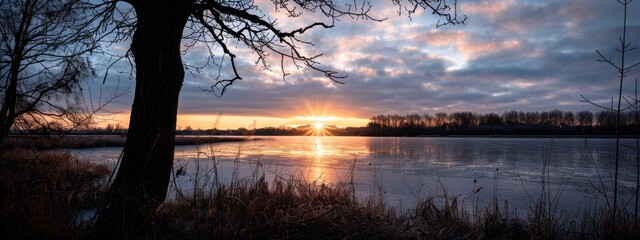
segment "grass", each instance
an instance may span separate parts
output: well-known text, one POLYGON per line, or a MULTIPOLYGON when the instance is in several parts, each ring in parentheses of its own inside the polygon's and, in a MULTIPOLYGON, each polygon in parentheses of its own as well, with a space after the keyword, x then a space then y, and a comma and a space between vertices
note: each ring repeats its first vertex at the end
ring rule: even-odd
POLYGON ((409 238, 409 236, 404 230, 403 220, 396 215, 394 211, 386 209, 384 204, 372 201, 362 202, 354 202, 349 189, 305 182, 292 178, 275 180, 270 184, 262 177, 254 182, 244 182, 233 187, 220 186, 210 196, 163 204, 161 213, 174 221, 177 230, 174 236, 181 239, 207 239, 211 238, 230 239, 373 239, 409 238))
POLYGON ((2 227, 3 239, 40 239, 44 237, 50 239, 63 239, 74 238, 80 234, 81 228, 72 222, 75 215, 80 209, 94 207, 103 190, 103 178, 109 174, 109 168, 80 161, 67 152, 55 152, 39 153, 29 150, 15 149, 1 155, 0 186, 2 190, 2 227))
MULTIPOLYGON (((517 213, 509 209, 507 202, 500 204, 496 199, 487 206, 475 206, 472 214, 464 208, 464 200, 457 196, 432 196, 419 200, 414 207, 407 210, 398 210, 390 207, 380 198, 355 198, 351 184, 331 185, 307 181, 302 177, 277 177, 272 181, 265 180, 264 173, 255 170, 252 177, 239 180, 229 185, 217 184, 209 186, 210 190, 194 189, 191 193, 161 205, 152 221, 158 226, 154 238, 183 239, 458 239, 601 239, 610 235, 606 232, 612 221, 610 212, 604 209, 588 210, 579 218, 569 218, 542 200, 531 205, 526 219, 519 219, 517 213)), ((15 150, 2 155, 2 173, 1 177, 3 220, 2 239, 81 239, 87 232, 86 225, 75 223, 74 218, 79 210, 94 207, 104 190, 104 177, 110 173, 106 167, 80 161, 67 152, 55 152, 39 153, 27 150, 15 150)), ((631 213, 621 212, 617 216, 616 239, 633 239, 634 218, 631 213)), ((211 171, 202 171, 206 174, 216 173, 211 171)))
MULTIPOLYGON (((25 149, 34 149, 43 150, 67 148, 84 148, 107 147, 123 147, 126 141, 126 135, 97 135, 75 136, 54 136, 56 135, 46 136, 30 135, 28 136, 9 136, 4 141, 0 147, 6 149, 20 148, 25 149)), ((248 138, 240 136, 236 137, 195 136, 183 136, 177 135, 175 141, 175 145, 197 145, 211 143, 248 141, 248 138)), ((251 138, 251 140, 259 140, 259 138, 251 138)))

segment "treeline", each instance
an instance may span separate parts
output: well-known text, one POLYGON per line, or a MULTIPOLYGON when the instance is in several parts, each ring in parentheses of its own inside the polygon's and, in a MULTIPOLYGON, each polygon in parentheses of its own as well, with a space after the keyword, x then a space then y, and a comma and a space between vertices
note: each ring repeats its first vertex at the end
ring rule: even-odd
MULTIPOLYGON (((315 132, 312 125, 306 125, 295 127, 270 127, 254 129, 241 128, 224 130, 220 129, 194 129, 189 126, 177 130, 176 135, 208 135, 283 136, 315 135, 352 136, 409 136, 432 135, 613 135, 617 117, 614 112, 608 111, 591 112, 586 110, 577 112, 556 110, 539 112, 528 112, 511 110, 501 114, 491 113, 455 112, 451 113, 441 112, 433 114, 419 114, 415 113, 403 115, 393 114, 382 114, 371 117, 366 127, 357 127, 339 128, 327 125, 321 133, 315 132)), ((22 131, 12 130, 13 135, 26 134, 44 135, 55 134, 90 135, 126 135, 127 130, 119 124, 109 124, 103 127, 94 127, 78 128, 70 130, 59 126, 50 126, 22 131)), ((623 112, 621 116, 620 133, 628 136, 636 134, 637 119, 635 112, 623 112)))
MULTIPOLYGON (((441 112, 433 114, 419 114, 415 113, 403 115, 382 114, 371 117, 367 126, 371 135, 388 136, 446 135, 451 134, 480 135, 502 134, 525 135, 605 135, 614 134, 617 116, 614 112, 608 111, 591 112, 586 110, 577 112, 556 110, 539 112, 528 112, 511 110, 501 114, 491 113, 455 112, 451 113, 441 112)), ((621 133, 625 135, 635 134, 635 127, 637 123, 637 118, 635 112, 623 112, 621 116, 621 133)))

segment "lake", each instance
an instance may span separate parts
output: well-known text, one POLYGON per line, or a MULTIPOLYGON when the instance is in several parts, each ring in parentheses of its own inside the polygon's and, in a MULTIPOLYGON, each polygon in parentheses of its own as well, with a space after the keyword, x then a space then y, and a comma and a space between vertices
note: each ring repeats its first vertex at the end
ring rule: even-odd
MULTIPOLYGON (((543 185, 560 207, 565 207, 569 213, 582 214, 584 210, 606 205, 605 199, 598 189, 605 189, 611 195, 615 145, 615 139, 541 138, 482 138, 442 137, 409 138, 393 137, 367 137, 297 136, 292 137, 271 137, 261 140, 176 147, 174 169, 184 169, 185 175, 175 177, 169 198, 176 198, 175 186, 182 191, 190 191, 194 185, 206 189, 216 181, 226 184, 249 179, 254 176, 263 174, 269 179, 294 176, 310 182, 334 184, 352 183, 358 197, 381 196, 392 206, 404 209, 412 207, 416 199, 428 196, 459 196, 469 210, 473 201, 477 201, 481 207, 487 205, 495 196, 501 204, 506 200, 511 210, 516 208, 522 217, 532 202, 540 198, 543 185), (214 161, 218 174, 213 176, 214 161)), ((623 200, 633 200, 635 188, 636 174, 635 139, 623 139, 621 148, 619 190, 623 200)), ((94 148, 73 150, 82 159, 115 166, 122 148, 94 148)))

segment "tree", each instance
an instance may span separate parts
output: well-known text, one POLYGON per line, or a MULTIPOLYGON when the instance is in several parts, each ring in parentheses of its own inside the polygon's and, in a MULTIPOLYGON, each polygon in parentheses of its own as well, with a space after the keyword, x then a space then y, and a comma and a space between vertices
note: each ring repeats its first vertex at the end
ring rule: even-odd
POLYGON ((525 120, 525 124, 530 126, 537 125, 540 123, 540 116, 539 112, 526 112, 525 120))
POLYGON ((550 126, 552 125, 552 121, 550 116, 550 112, 546 111, 544 111, 540 113, 539 117, 539 121, 540 125, 545 126, 550 126))
POLYGON ((426 113, 422 115, 422 124, 424 128, 427 128, 432 127, 433 120, 433 116, 430 114, 426 113))
POLYGON ((481 125, 494 126, 498 126, 502 125, 502 120, 498 114, 492 113, 487 113, 489 114, 484 114, 480 123, 478 124, 481 125))
POLYGON ((445 112, 439 112, 434 114, 434 125, 437 127, 444 127, 445 124, 447 124, 447 121, 449 114, 445 112))
POLYGON ((473 113, 469 112, 455 112, 450 115, 452 124, 459 127, 468 127, 474 124, 475 121, 475 117, 473 113))
POLYGON ((555 109, 550 112, 549 111, 549 116, 550 122, 553 127, 559 127, 562 125, 563 115, 564 115, 563 111, 556 109, 555 109))
POLYGON ((80 81, 93 74, 93 69, 86 55, 100 46, 94 35, 96 28, 90 27, 96 19, 90 8, 85 8, 81 0, 0 0, 0 36, 2 40, 0 47, 0 91, 2 95, 0 99, 0 142, 2 142, 16 123, 27 121, 41 127, 47 126, 50 120, 55 119, 76 124, 87 119, 76 117, 82 105, 80 81))
MULTIPOLYGON (((613 128, 616 139, 616 147, 614 157, 615 161, 613 181, 613 207, 611 210, 611 221, 609 233, 604 235, 608 238, 615 238, 617 230, 616 226, 618 210, 618 182, 619 172, 620 150, 620 138, 623 122, 622 118, 624 117, 622 105, 624 83, 628 73, 634 68, 640 65, 640 62, 630 63, 626 61, 626 55, 635 49, 627 39, 627 30, 628 6, 633 0, 618 0, 617 2, 623 6, 623 16, 622 35, 619 39, 619 46, 616 50, 620 55, 619 62, 614 62, 614 60, 606 56, 599 50, 595 50, 600 57, 599 61, 607 64, 617 71, 618 75, 619 85, 617 97, 617 105, 614 107, 612 98, 611 107, 605 107, 595 103, 582 95, 583 101, 606 110, 612 116, 608 117, 612 123, 610 124, 613 128)), ((601 118, 598 113, 598 121, 601 118)), ((609 203, 607 198, 607 204, 609 203)))
POLYGON ((519 115, 517 111, 513 110, 509 111, 504 112, 502 116, 504 124, 508 126, 514 126, 518 125, 518 119, 519 115))
POLYGON ((567 111, 563 113, 563 118, 562 123, 563 121, 562 125, 567 126, 575 127, 575 117, 573 112, 571 111, 567 111))
MULTIPOLYGON (((199 43, 206 44, 209 49, 221 49, 228 62, 218 66, 228 66, 231 77, 225 78, 225 74, 210 88, 215 94, 223 94, 227 88, 242 78, 236 66, 237 56, 228 46, 235 44, 242 45, 256 54, 260 65, 269 70, 271 54, 279 57, 283 78, 287 75, 284 65, 285 60, 297 68, 305 67, 320 72, 326 77, 337 82, 346 77, 332 70, 320 68, 317 61, 318 55, 308 56, 300 48, 311 45, 298 37, 314 28, 330 28, 334 25, 318 20, 298 29, 286 30, 276 25, 271 16, 266 16, 253 0, 161 0, 155 1, 121 0, 130 4, 135 14, 125 14, 116 24, 125 28, 120 33, 126 36, 119 39, 131 39, 130 51, 134 60, 136 85, 127 137, 117 174, 109 189, 109 197, 106 204, 98 213, 98 233, 119 236, 142 237, 149 228, 153 211, 165 200, 172 167, 178 99, 185 73, 185 68, 181 56, 181 43, 184 38, 189 49, 199 43)), ((333 22, 342 17, 376 20, 369 16, 370 4, 366 1, 353 4, 339 4, 331 0, 299 0, 291 1, 273 0, 274 7, 292 17, 297 17, 310 13, 323 14, 329 22, 333 22)), ((455 0, 453 8, 444 0, 406 0, 392 1, 410 14, 419 9, 425 9, 443 18, 445 23, 460 23, 455 15, 455 0)), ((117 1, 113 1, 107 9, 114 13, 117 1)))
POLYGON ((594 116, 592 112, 585 110, 584 110, 577 113, 577 119, 579 124, 584 127, 591 127, 593 123, 593 120, 594 116))
POLYGON ((110 134, 114 132, 114 127, 113 125, 109 123, 109 125, 108 123, 104 130, 106 131, 106 133, 110 134))

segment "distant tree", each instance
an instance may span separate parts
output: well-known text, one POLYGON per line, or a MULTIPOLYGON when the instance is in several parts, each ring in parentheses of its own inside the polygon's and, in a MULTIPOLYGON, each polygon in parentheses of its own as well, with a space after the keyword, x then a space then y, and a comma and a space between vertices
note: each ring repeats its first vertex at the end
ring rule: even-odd
POLYGON ((82 94, 80 81, 94 74, 93 69, 87 55, 98 47, 98 42, 95 38, 95 27, 91 27, 95 19, 95 15, 91 8, 86 7, 81 0, 2 0, 0 4, 0 36, 2 40, 0 46, 0 96, 0 142, 7 136, 11 128, 18 122, 26 123, 28 121, 31 126, 47 127, 49 121, 57 119, 56 128, 64 121, 70 121, 75 124, 79 121, 87 120, 76 116, 82 108, 82 94))
POLYGON ((596 120, 596 125, 600 128, 604 130, 609 130, 614 128, 616 124, 616 121, 617 115, 615 112, 607 110, 604 110, 600 111, 595 114, 596 120))
POLYGON ((433 116, 430 114, 426 113, 422 115, 422 125, 426 128, 432 127, 433 121, 433 116))
POLYGON ((539 112, 526 112, 525 117, 525 124, 531 126, 540 124, 540 116, 539 112))
POLYGON ((555 109, 553 111, 549 112, 549 120, 552 126, 557 127, 561 126, 563 121, 563 115, 564 115, 563 111, 562 111, 555 109))
POLYGON ((105 128, 105 131, 108 133, 113 133, 114 131, 114 127, 113 125, 109 123, 105 128))
POLYGON ((593 120, 594 116, 592 112, 584 110, 577 113, 577 120, 579 125, 584 126, 591 127, 593 123, 593 120))
POLYGON ((552 125, 552 121, 550 116, 550 112, 544 111, 545 112, 541 112, 539 118, 539 124, 545 126, 550 126, 552 125))
POLYGON ((417 129, 421 124, 420 125, 421 120, 421 116, 419 114, 415 113, 411 114, 407 114, 406 116, 407 122, 408 127, 413 131, 416 131, 417 129))
POLYGON ((483 114, 483 119, 479 125, 499 126, 503 125, 502 124, 502 121, 501 117, 497 114, 493 113, 489 113, 484 115, 483 114))
POLYGON ((121 134, 124 130, 120 123, 116 123, 114 131, 119 134, 121 134))
MULTIPOLYGON (((237 54, 231 46, 243 46, 257 56, 257 61, 263 68, 270 69, 271 60, 279 61, 284 76, 288 75, 284 65, 285 62, 296 68, 306 67, 319 72, 329 79, 337 82, 345 77, 332 70, 321 68, 318 63, 318 55, 309 55, 300 47, 312 45, 299 37, 314 28, 332 28, 332 23, 343 17, 362 19, 372 19, 369 15, 370 5, 366 0, 347 3, 325 0, 272 1, 275 10, 293 18, 315 14, 299 21, 311 20, 308 24, 300 28, 287 30, 284 26, 276 24, 276 16, 269 16, 252 0, 159 0, 153 1, 131 0, 111 1, 106 16, 116 11, 118 2, 130 3, 132 13, 114 19, 116 26, 123 26, 119 39, 131 40, 130 52, 135 64, 136 88, 131 113, 127 137, 117 174, 109 189, 109 200, 98 213, 96 235, 111 236, 128 236, 132 238, 144 238, 145 230, 151 227, 148 220, 157 207, 165 200, 173 163, 174 145, 179 94, 184 81, 185 66, 181 56, 184 50, 189 51, 198 44, 212 51, 218 50, 224 54, 225 63, 216 63, 221 67, 228 66, 228 72, 220 73, 220 77, 210 90, 217 94, 223 94, 229 86, 242 79, 237 62, 237 54), (326 17, 316 19, 316 15, 326 17)), ((421 8, 444 19, 444 23, 459 23, 455 16, 455 0, 452 7, 444 0, 396 0, 392 2, 410 14, 421 8)))
POLYGON ((437 112, 439 113, 435 113, 434 118, 434 123, 436 127, 441 127, 448 123, 447 118, 448 120, 448 113, 444 112, 437 112))
POLYGON ((508 126, 514 126, 518 125, 519 122, 518 119, 519 116, 517 111, 514 110, 510 111, 504 112, 502 117, 503 119, 503 123, 508 126))
POLYGON ((627 127, 634 126, 635 124, 635 112, 631 111, 627 112, 624 112, 622 118, 622 127, 627 127))
POLYGON ((468 127, 474 125, 475 121, 475 116, 473 113, 469 112, 455 112, 450 115, 450 116, 452 120, 452 124, 458 126, 468 127))
POLYGON ((596 112, 595 117, 596 122, 596 126, 600 128, 606 128, 608 123, 607 119, 608 117, 608 112, 603 110, 601 111, 596 112))
POLYGON ((403 123, 404 119, 403 117, 397 114, 394 114, 389 116, 390 127, 396 129, 400 128, 402 123, 403 123))
POLYGON ((575 117, 573 112, 571 111, 565 111, 563 115, 563 125, 567 126, 571 126, 571 127, 575 126, 575 117))
POLYGON ((518 114, 518 121, 519 125, 530 125, 528 124, 527 123, 527 114, 523 111, 519 111, 518 114))

